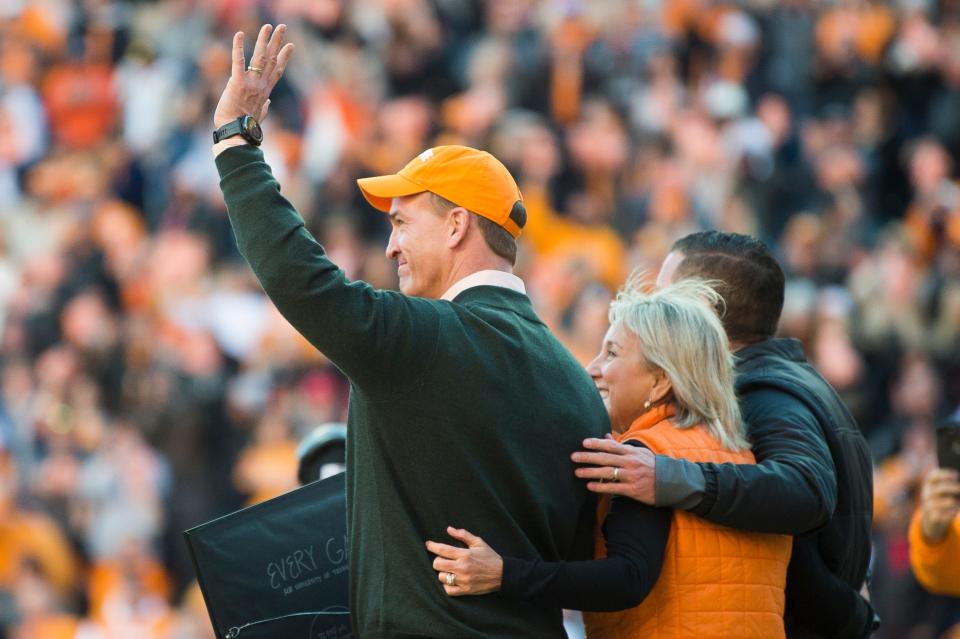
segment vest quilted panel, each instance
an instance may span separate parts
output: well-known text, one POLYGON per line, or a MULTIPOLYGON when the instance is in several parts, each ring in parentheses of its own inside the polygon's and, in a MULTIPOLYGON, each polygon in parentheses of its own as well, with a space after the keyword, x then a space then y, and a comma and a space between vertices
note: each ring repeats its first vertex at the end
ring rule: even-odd
MULTIPOLYGON (((682 511, 675 510, 660 577, 648 597, 637 608, 615 613, 584 613, 588 639, 670 639, 680 637, 694 637, 698 639, 772 639, 785 636, 783 620, 786 573, 791 551, 790 536, 744 532, 720 526, 682 511)), ((672 413, 667 407, 659 407, 642 416, 619 439, 640 441, 656 453, 701 462, 751 464, 756 462, 750 451, 733 452, 722 449, 719 443, 704 427, 679 430, 668 420, 672 413)), ((606 550, 598 526, 597 557, 605 556, 606 550)), ((606 516, 607 500, 600 504, 600 521, 606 516)))

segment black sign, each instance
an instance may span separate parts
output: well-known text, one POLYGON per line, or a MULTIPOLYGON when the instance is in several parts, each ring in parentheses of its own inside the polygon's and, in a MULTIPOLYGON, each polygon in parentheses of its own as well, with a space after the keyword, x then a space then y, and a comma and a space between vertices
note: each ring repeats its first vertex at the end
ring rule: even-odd
POLYGON ((277 637, 296 639, 352 639, 348 603, 349 551, 346 529, 344 477, 341 473, 185 531, 185 535, 203 595, 218 639, 261 639, 277 637))

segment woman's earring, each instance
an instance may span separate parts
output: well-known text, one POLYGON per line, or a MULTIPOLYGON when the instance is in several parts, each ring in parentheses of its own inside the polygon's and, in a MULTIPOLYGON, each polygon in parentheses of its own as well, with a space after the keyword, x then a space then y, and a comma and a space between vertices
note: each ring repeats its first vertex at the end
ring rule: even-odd
POLYGON ((648 411, 651 407, 651 402, 650 400, 646 400, 643 406, 644 410, 644 411, 648 411))

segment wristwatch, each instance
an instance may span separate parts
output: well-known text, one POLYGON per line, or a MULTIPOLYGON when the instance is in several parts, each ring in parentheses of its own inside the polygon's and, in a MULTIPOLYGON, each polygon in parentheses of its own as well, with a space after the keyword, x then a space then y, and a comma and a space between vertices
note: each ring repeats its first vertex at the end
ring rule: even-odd
POLYGON ((222 140, 238 135, 242 136, 246 141, 255 146, 259 146, 263 139, 263 133, 259 124, 255 118, 249 115, 244 115, 220 127, 213 132, 213 142, 217 143, 222 140))

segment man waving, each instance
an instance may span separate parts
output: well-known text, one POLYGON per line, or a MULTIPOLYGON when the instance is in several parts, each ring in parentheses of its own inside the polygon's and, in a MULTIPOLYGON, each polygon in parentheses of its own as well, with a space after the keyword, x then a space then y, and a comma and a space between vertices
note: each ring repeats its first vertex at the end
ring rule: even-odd
MULTIPOLYGON (((263 135, 257 121, 266 116, 269 95, 293 52, 293 44, 282 44, 285 27, 262 27, 249 66, 245 65, 242 33, 234 36, 232 74, 215 112, 214 152, 225 200, 239 247, 276 307, 311 343, 333 361, 351 381, 347 466, 347 507, 351 554, 351 605, 354 629, 360 637, 564 637, 560 610, 491 596, 450 601, 436 577, 423 541, 444 535, 447 523, 491 531, 486 541, 501 552, 522 557, 560 560, 590 556, 595 503, 570 471, 569 456, 583 439, 609 431, 602 403, 589 377, 534 313, 521 280, 512 274, 518 236, 527 220, 521 194, 506 168, 489 153, 452 145, 427 149, 396 174, 358 181, 369 203, 388 214, 393 227, 386 256, 397 261, 401 293, 379 290, 361 282, 349 282, 305 229, 302 219, 285 198, 258 148, 263 135)), ((457 583, 455 573, 440 575, 447 584, 457 583)))

